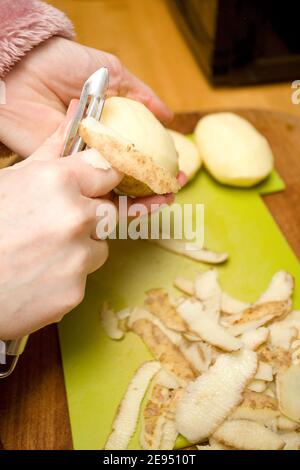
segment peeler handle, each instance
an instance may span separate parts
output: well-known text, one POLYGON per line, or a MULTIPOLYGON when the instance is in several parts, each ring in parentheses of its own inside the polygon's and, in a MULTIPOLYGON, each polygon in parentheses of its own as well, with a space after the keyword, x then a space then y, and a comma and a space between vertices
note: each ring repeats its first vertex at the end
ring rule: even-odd
POLYGON ((0 354, 3 359, 0 364, 0 379, 8 377, 13 371, 15 367, 20 356, 24 350, 29 336, 25 336, 15 340, 1 341, 1 349, 0 354))

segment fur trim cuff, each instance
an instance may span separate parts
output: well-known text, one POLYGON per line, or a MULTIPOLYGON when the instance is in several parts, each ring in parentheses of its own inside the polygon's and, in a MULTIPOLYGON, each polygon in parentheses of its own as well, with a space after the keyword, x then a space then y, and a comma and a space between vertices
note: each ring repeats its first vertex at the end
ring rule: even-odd
POLYGON ((12 67, 18 61, 29 51, 34 47, 53 36, 60 36, 70 39, 74 39, 74 32, 72 24, 65 14, 53 7, 37 0, 0 0, 0 78, 2 78, 12 67))

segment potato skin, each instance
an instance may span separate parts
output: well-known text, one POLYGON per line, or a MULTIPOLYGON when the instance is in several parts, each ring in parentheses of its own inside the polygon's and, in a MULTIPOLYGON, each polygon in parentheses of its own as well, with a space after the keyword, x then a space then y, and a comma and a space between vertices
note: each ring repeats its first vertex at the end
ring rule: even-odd
POLYGON ((126 175, 125 175, 121 182, 116 189, 117 189, 116 193, 121 194, 128 195, 132 197, 143 197, 150 196, 155 194, 146 184, 140 181, 139 181, 133 177, 126 175))
POLYGON ((97 150, 109 163, 113 167, 125 175, 118 188, 119 192, 136 197, 148 196, 154 194, 158 194, 177 193, 180 189, 180 185, 176 177, 178 170, 177 153, 173 174, 167 169, 156 163, 151 156, 141 153, 133 144, 125 142, 108 133, 106 128, 94 119, 89 117, 84 119, 80 124, 79 133, 88 146, 97 150))

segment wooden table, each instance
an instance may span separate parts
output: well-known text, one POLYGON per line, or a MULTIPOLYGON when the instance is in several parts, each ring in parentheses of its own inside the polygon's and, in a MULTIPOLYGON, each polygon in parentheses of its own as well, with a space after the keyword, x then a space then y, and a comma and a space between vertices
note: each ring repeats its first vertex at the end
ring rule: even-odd
MULTIPOLYGON (((156 89, 174 110, 188 111, 199 109, 251 106, 269 108, 276 108, 300 115, 300 107, 291 105, 289 84, 285 84, 238 89, 213 89, 207 84, 191 54, 176 28, 163 0, 109 0, 103 1, 53 0, 52 3, 66 11, 76 24, 78 32, 78 39, 89 45, 113 51, 118 54, 129 67, 156 89)), ((72 444, 56 325, 51 326, 32 335, 13 375, 0 384, 0 435, 4 449, 71 449, 72 444)), ((277 167, 287 186, 286 192, 264 197, 265 201, 295 252, 300 259, 300 160, 298 138, 300 130, 299 120, 292 117, 282 118, 278 115, 265 114, 258 119, 254 111, 245 114, 258 125, 272 141, 277 167), (282 132, 288 133, 289 139, 282 141, 282 132), (274 121, 279 128, 274 134, 274 121), (272 136, 267 135, 272 128, 272 136)), ((175 128, 190 132, 199 115, 192 114, 178 116, 174 123, 175 128)))
MULTIPOLYGON (((235 88, 212 88, 205 78, 186 42, 175 23, 169 4, 171 0, 48 0, 47 1, 64 11, 73 20, 77 33, 77 39, 84 44, 113 53, 119 57, 129 69, 150 85, 175 112, 184 112, 202 109, 242 107, 250 107, 279 110, 300 116, 300 105, 293 105, 291 101, 291 83, 286 83, 235 88)), ((300 75, 294 79, 300 79, 300 75)))

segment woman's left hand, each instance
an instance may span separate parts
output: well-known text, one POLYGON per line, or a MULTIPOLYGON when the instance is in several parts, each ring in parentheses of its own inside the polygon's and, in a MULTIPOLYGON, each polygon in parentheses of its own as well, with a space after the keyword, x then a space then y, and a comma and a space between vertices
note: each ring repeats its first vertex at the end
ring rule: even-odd
POLYGON ((0 106, 0 141, 23 158, 33 153, 48 136, 52 134, 64 118, 68 106, 72 98, 79 98, 83 84, 90 75, 102 66, 108 67, 110 73, 109 86, 109 96, 117 95, 132 98, 142 102, 162 121, 169 121, 172 117, 172 113, 150 88, 128 71, 114 55, 84 46, 66 39, 54 37, 29 52, 9 73, 4 80, 6 85, 6 104, 0 106))

